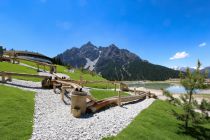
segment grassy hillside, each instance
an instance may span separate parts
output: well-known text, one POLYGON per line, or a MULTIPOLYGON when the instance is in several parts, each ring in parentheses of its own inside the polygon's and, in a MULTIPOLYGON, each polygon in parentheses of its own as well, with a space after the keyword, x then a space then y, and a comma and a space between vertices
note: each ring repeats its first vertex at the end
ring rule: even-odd
MULTIPOLYGON (((94 81, 106 81, 106 79, 105 79, 100 76, 96 74, 92 75, 87 71, 86 70, 82 71, 79 69, 75 69, 73 73, 69 72, 67 68, 65 66, 57 65, 57 71, 58 73, 62 73, 68 75, 71 79, 76 80, 80 80, 81 75, 83 80, 94 81)), ((38 74, 38 72, 34 69, 24 66, 18 65, 20 64, 15 64, 4 62, 0 62, 0 71, 16 72, 19 73, 36 74, 38 74)), ((114 88, 114 85, 110 84, 98 83, 90 83, 83 85, 85 86, 97 88, 104 88, 102 89, 110 88, 114 88)), ((17 76, 14 78, 25 80, 36 81, 40 81, 43 80, 39 78, 27 77, 18 77, 17 76)), ((36 63, 24 60, 21 60, 21 64, 22 63, 26 64, 30 66, 37 67, 36 63)), ((40 69, 44 69, 43 66, 40 66, 40 69)), ((49 71, 49 67, 45 67, 47 68, 45 69, 49 71)))
MULTIPOLYGON (((32 66, 36 68, 37 68, 37 64, 34 62, 23 60, 22 60, 19 62, 26 64, 30 66, 32 66)), ((44 70, 44 66, 40 65, 39 68, 44 70)), ((50 69, 50 68, 46 66, 45 69, 45 70, 49 71, 50 69)))
POLYGON ((148 109, 145 110, 141 113, 133 120, 131 124, 115 137, 108 138, 104 138, 104 139, 109 140, 135 140, 139 139, 144 140, 154 140, 152 139, 159 140, 164 140, 168 139, 181 140, 201 139, 205 140, 210 139, 210 123, 206 123, 205 125, 193 126, 190 127, 189 132, 184 132, 184 131, 181 126, 182 122, 177 120, 173 114, 172 110, 180 111, 181 113, 182 109, 174 106, 165 101, 156 100, 148 109))
POLYGON ((30 138, 32 133, 33 118, 34 108, 34 98, 35 94, 34 92, 24 91, 16 88, 0 85, 0 136, 2 140, 24 139, 26 140, 30 138))
MULTIPOLYGON (((83 72, 79 69, 75 69, 73 73, 69 72, 68 72, 67 68, 63 66, 57 65, 57 72, 66 74, 67 75, 72 79, 75 80, 80 80, 80 77, 81 75, 83 80, 94 81, 105 81, 107 80, 98 75, 97 74, 93 75, 92 75, 86 71, 83 71, 83 72)), ((114 85, 112 84, 96 83, 87 83, 89 84, 85 84, 84 86, 96 88, 104 88, 102 89, 110 88, 114 88, 114 85)))
POLYGON ((67 68, 63 66, 57 65, 57 72, 66 74, 66 75, 70 76, 71 79, 76 80, 80 80, 80 76, 82 76, 83 80, 96 80, 94 81, 99 80, 105 80, 105 79, 98 75, 93 75, 93 76, 89 73, 86 71, 82 72, 81 70, 77 69, 75 69, 73 73, 69 72, 68 72, 67 68))
MULTIPOLYGON (((105 79, 98 75, 97 74, 92 76, 91 74, 86 71, 84 71, 82 72, 81 70, 77 69, 75 69, 74 73, 68 72, 67 68, 65 66, 57 65, 57 72, 59 73, 63 73, 69 76, 70 76, 71 79, 76 80, 80 80, 80 76, 82 76, 83 80, 95 80, 93 81, 101 80, 105 80, 105 79)), ((21 64, 22 63, 35 67, 37 67, 36 63, 24 60, 21 60, 21 64)), ((44 67, 42 66, 40 66, 40 69, 44 69, 44 67)), ((45 69, 49 71, 49 67, 45 67, 47 68, 45 69)))
MULTIPOLYGON (((0 62, 0 71, 14 72, 21 73, 34 74, 38 74, 36 70, 34 69, 19 65, 20 64, 14 64, 6 62, 0 62)), ((26 77, 15 76, 15 78, 24 80, 37 81, 41 81, 41 80, 40 78, 26 77)))
MULTIPOLYGON (((105 79, 100 76, 96 74, 92 75, 87 71, 86 70, 82 71, 79 69, 75 69, 73 73, 69 72, 67 68, 65 66, 57 65, 57 71, 58 73, 62 73, 68 75, 71 79, 76 80, 80 80, 80 76, 82 76, 83 80, 94 81, 106 81, 106 79, 105 79)), ((114 88, 114 85, 110 84, 98 83, 90 83, 83 85, 86 86, 96 88, 104 88, 102 89, 110 88, 114 88)), ((22 60, 21 59, 21 63, 22 63, 35 67, 37 67, 37 65, 33 62, 22 60)), ((46 66, 46 70, 49 70, 48 66, 47 68, 46 66)), ((39 67, 42 69, 43 69, 43 67, 39 67)))

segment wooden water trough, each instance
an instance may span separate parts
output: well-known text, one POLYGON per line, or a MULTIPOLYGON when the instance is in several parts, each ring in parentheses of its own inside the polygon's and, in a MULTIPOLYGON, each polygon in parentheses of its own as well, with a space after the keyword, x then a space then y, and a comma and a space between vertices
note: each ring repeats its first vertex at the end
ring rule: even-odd
MULTIPOLYGON (((121 91, 116 91, 116 96, 118 93, 118 96, 113 97, 97 101, 96 99, 82 90, 82 86, 78 84, 84 83, 85 82, 70 80, 64 79, 60 79, 58 80, 53 80, 54 84, 53 83, 54 91, 55 91, 58 86, 61 90, 61 98, 64 102, 64 93, 67 89, 71 89, 71 112, 75 117, 79 117, 83 114, 84 114, 88 111, 93 112, 93 113, 98 111, 103 108, 107 106, 114 106, 118 105, 120 106, 125 103, 128 103, 144 99, 147 97, 151 97, 148 95, 151 93, 136 91, 135 95, 125 96, 121 96, 121 91)), ((89 81, 92 83, 95 81, 89 81)))

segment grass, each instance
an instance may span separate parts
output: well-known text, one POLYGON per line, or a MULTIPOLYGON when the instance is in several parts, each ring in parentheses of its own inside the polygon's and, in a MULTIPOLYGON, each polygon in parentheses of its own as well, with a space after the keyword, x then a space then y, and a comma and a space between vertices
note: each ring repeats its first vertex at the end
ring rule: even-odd
MULTIPOLYGON (((91 95, 95 98, 99 100, 100 100, 111 97, 116 96, 118 96, 118 93, 113 90, 97 90, 94 89, 90 90, 91 95)), ((121 95, 123 96, 127 96, 130 94, 123 92, 121 92, 121 95)))
MULTIPOLYGON (((63 73, 69 76, 71 79, 76 80, 80 80, 80 76, 82 76, 83 80, 92 81, 105 81, 107 80, 102 77, 96 74, 97 75, 92 75, 86 71, 81 72, 83 71, 79 70, 80 69, 75 69, 74 73, 72 73, 68 72, 67 68, 63 66, 57 65, 57 72, 59 73, 63 73)), ((113 84, 97 83, 87 83, 89 84, 84 84, 84 86, 95 88, 100 88, 104 89, 109 88, 114 88, 114 85, 113 84)))
POLYGON ((182 112, 182 109, 174 106, 165 101, 157 100, 147 109, 146 109, 133 120, 131 124, 127 125, 129 126, 123 130, 115 137, 104 138, 104 140, 137 140, 135 139, 148 140, 152 139, 159 140, 167 140, 171 139, 178 140, 204 139, 210 139, 210 123, 206 123, 205 125, 193 126, 190 127, 188 132, 185 132, 182 128, 183 122, 177 120, 173 114, 173 110, 180 112, 182 112))
POLYGON ((69 76, 70 76, 71 79, 76 80, 80 80, 80 76, 82 76, 83 80, 89 80, 96 81, 105 80, 105 79, 98 75, 93 75, 93 76, 86 71, 82 72, 81 70, 77 69, 74 70, 74 73, 72 73, 68 72, 67 68, 64 66, 57 65, 57 72, 67 74, 69 76))
MULTIPOLYGON (((14 64, 6 62, 0 62, 0 71, 15 72, 19 73, 34 74, 38 74, 36 70, 25 66, 17 65, 19 64, 14 64)), ((41 78, 32 77, 28 77, 14 76, 14 78, 24 80, 34 81, 36 82, 41 81, 41 78)))
POLYGON ((35 94, 34 92, 24 91, 17 88, 0 85, 0 136, 2 140, 12 139, 13 140, 24 139, 28 139, 31 137, 32 131, 33 120, 34 106, 34 98, 35 94))
MULTIPOLYGON (((75 69, 74 73, 70 73, 65 66, 57 65, 57 71, 58 73, 62 73, 68 75, 71 79, 76 80, 80 80, 80 76, 82 76, 83 80, 94 81, 106 81, 106 79, 96 74, 95 75, 91 75, 88 71, 82 71, 79 69, 75 69)), ((0 71, 16 72, 19 73, 35 74, 39 74, 38 73, 35 69, 29 68, 25 66, 22 66, 17 64, 13 64, 5 62, 0 62, 0 71)), ((113 84, 95 83, 89 83, 84 85, 85 86, 95 88, 104 88, 102 89, 110 88, 114 88, 114 86, 113 84)), ((27 80, 32 81, 39 82, 43 79, 39 78, 33 77, 26 77, 14 76, 14 78, 23 80, 27 80)), ((21 63, 22 63, 35 67, 37 67, 36 63, 30 61, 22 60, 21 59, 21 63)), ((46 70, 49 70, 49 67, 46 67, 46 70)), ((41 69, 44 69, 42 68, 44 67, 40 66, 41 69)))
POLYGON ((88 84, 84 84, 84 86, 89 87, 95 88, 106 89, 113 89, 115 87, 114 84, 108 83, 110 84, 104 83, 86 83, 88 84))
MULTIPOLYGON (((20 62, 28 65, 33 67, 37 68, 37 64, 34 62, 29 61, 25 60, 20 60, 20 62)), ((40 64, 39 69, 43 69, 44 71, 44 67, 45 66, 41 65, 40 64)), ((50 71, 50 69, 47 65, 45 68, 45 70, 50 71)))

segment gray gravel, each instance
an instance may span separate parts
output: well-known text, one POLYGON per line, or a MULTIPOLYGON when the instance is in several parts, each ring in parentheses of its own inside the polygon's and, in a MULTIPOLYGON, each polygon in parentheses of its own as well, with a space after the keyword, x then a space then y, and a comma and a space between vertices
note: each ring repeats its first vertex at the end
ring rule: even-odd
POLYGON ((113 107, 104 111, 99 112, 92 115, 87 115, 83 118, 74 118, 70 113, 70 106, 63 103, 60 98, 61 95, 55 94, 51 91, 47 94, 43 92, 36 95, 36 101, 33 133, 32 138, 33 140, 42 139, 72 139, 84 139, 97 140, 111 135, 115 135, 128 125, 139 112, 144 109, 148 107, 155 99, 147 99, 141 102, 135 104, 131 104, 121 107, 113 107))
POLYGON ((71 115, 70 110, 70 105, 65 104, 61 101, 60 94, 56 94, 51 90, 47 90, 39 89, 40 83, 18 80, 13 80, 12 84, 16 84, 24 86, 33 87, 31 88, 22 87, 23 89, 30 90, 37 92, 35 96, 35 103, 34 122, 33 129, 32 140, 61 140, 59 139, 66 140, 79 140, 77 139, 86 140, 98 140, 104 137, 115 135, 117 134, 124 128, 144 109, 151 105, 154 99, 146 99, 143 101, 133 104, 124 105, 123 107, 116 106, 94 114, 89 114, 82 118, 75 118, 71 115))

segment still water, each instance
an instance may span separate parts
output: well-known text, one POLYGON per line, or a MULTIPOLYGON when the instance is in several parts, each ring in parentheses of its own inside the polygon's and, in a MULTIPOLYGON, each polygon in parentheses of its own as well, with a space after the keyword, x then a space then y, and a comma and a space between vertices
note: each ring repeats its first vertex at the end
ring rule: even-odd
MULTIPOLYGON (((150 89, 156 89, 161 90, 159 89, 164 89, 170 92, 171 93, 175 94, 179 94, 186 93, 185 88, 183 86, 175 84, 167 83, 162 83, 154 82, 150 83, 138 82, 129 82, 127 83, 129 87, 142 87, 150 89)), ((199 93, 210 93, 210 91, 208 90, 197 90, 194 92, 199 93)))

